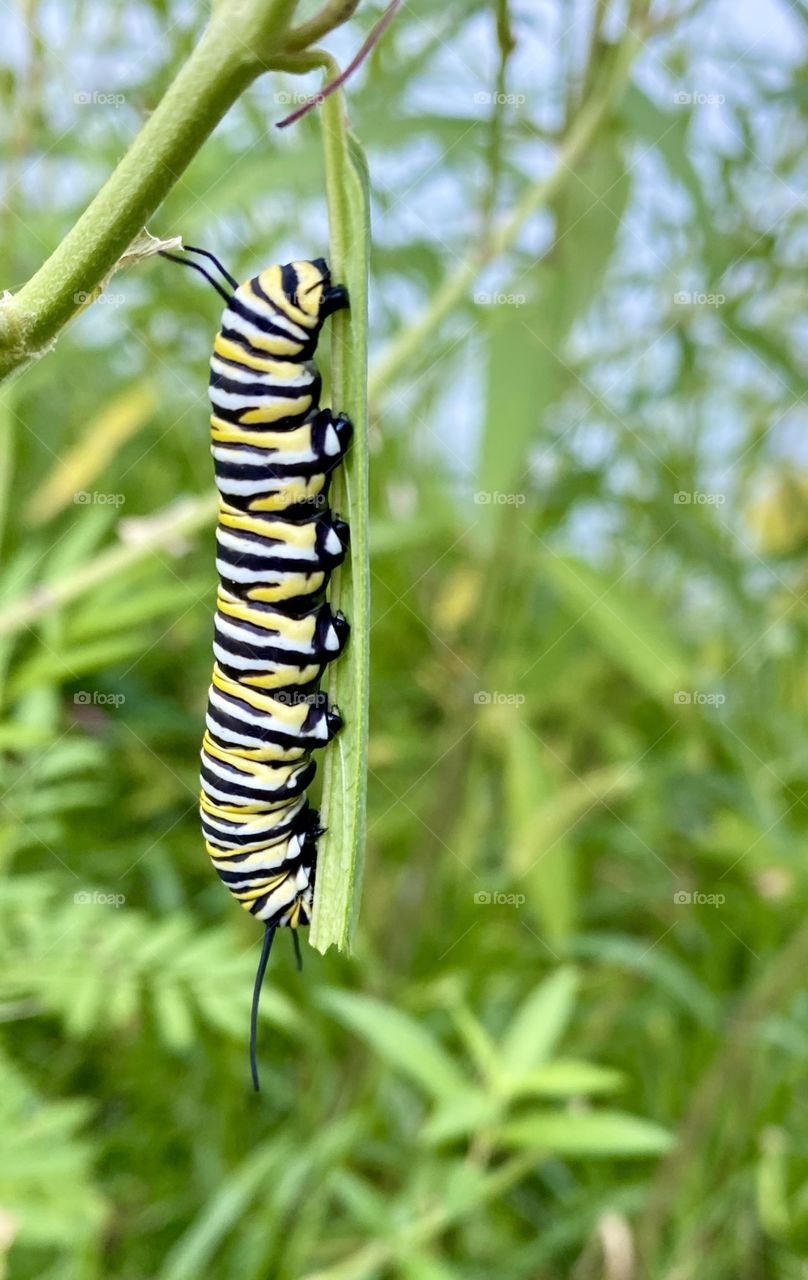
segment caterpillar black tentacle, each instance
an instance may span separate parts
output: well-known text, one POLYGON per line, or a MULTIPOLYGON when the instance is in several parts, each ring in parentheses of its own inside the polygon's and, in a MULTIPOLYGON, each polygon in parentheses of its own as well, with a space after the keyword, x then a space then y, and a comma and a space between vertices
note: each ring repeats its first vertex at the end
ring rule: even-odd
POLYGON ((257 1023, 260 998, 260 994, 276 930, 274 926, 267 925, 265 929, 261 952, 255 978, 251 1009, 249 1053, 251 1074, 254 1089, 257 1093, 260 1088, 256 1057, 257 1023))
POLYGON ((349 304, 345 287, 333 284, 324 258, 273 266, 240 285, 208 251, 186 248, 211 260, 232 288, 230 293, 199 264, 164 253, 203 274, 227 301, 210 363, 212 454, 220 503, 215 562, 220 580, 214 626, 214 667, 201 754, 201 822, 207 850, 220 878, 240 905, 264 922, 265 932, 253 995, 249 1058, 255 1089, 259 1089, 255 1052, 260 991, 275 930, 287 926, 294 930, 309 923, 316 872, 317 840, 324 830, 306 795, 317 768, 310 753, 329 744, 342 725, 341 717, 318 687, 326 666, 345 650, 350 624, 323 599, 332 570, 343 561, 349 546, 349 526, 329 509, 329 479, 349 448, 352 428, 347 416, 319 407, 321 379, 312 361, 324 319, 349 304))
POLYGON ((234 290, 238 288, 238 281, 223 265, 220 261, 213 253, 208 250, 183 243, 183 248, 184 252, 203 256, 213 263, 224 278, 234 290))
POLYGON ((196 271, 204 277, 220 295, 225 301, 229 300, 230 294, 206 269, 202 264, 189 261, 162 249, 158 254, 168 260, 191 268, 196 271))

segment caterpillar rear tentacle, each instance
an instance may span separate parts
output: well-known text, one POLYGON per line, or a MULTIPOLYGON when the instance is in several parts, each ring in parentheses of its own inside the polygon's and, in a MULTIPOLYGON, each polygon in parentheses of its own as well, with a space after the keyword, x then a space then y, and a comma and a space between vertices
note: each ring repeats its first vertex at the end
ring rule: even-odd
POLYGON ((258 1090, 256 1046, 260 992, 276 928, 308 925, 312 906, 320 819, 305 797, 317 768, 310 753, 327 745, 341 727, 341 717, 318 687, 326 666, 344 651, 350 624, 324 600, 331 571, 344 560, 349 544, 349 526, 329 509, 329 479, 349 448, 352 426, 347 417, 319 407, 321 381, 313 360, 322 324, 331 313, 349 305, 346 288, 333 284, 324 258, 272 266, 239 285, 211 253, 186 246, 214 263, 225 283, 215 280, 200 263, 163 254, 202 273, 226 301, 210 364, 211 446, 220 501, 215 560, 220 580, 214 626, 214 664, 202 750, 200 811, 207 850, 221 879, 240 905, 266 924, 253 994, 250 1033, 250 1062, 253 1085, 258 1090))
POLYGON ((255 1092, 260 1092, 260 1085, 257 1067, 256 1051, 258 1014, 261 991, 275 934, 276 928, 268 925, 265 929, 262 947, 256 972, 252 999, 250 1029, 249 1055, 252 1081, 255 1092))

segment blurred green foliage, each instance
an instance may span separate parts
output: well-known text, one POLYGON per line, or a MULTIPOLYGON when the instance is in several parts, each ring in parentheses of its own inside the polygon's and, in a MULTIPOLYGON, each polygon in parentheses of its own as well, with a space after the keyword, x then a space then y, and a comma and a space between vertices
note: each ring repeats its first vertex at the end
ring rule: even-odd
MULTIPOLYGON (((188 1280, 192 1277, 517 1280, 798 1280, 808 1268, 808 1149, 806 1109, 808 931, 803 920, 808 787, 804 266, 807 6, 703 1, 630 18, 642 41, 631 82, 582 161, 418 353, 374 392, 371 519, 374 608, 367 874, 356 955, 307 955, 303 976, 279 946, 264 996, 260 1098, 249 1092, 244 1039, 259 934, 210 874, 196 819, 197 755, 209 670, 214 580, 205 380, 218 302, 192 275, 157 260, 120 275, 36 366, 2 389, 0 640, 0 937, 0 1251, 14 1280, 188 1280)), ((412 0, 348 94, 352 125, 369 153, 374 209, 371 330, 378 359, 552 161, 556 140, 595 93, 625 33, 626 9, 608 4, 432 6, 412 0)), ((19 288, 72 224, 190 49, 204 15, 199 4, 25 1, 14 9, 4 56, 4 286, 19 288)), ((240 275, 288 255, 323 253, 327 230, 317 118, 277 135, 272 125, 314 81, 271 76, 247 93, 176 186, 150 230, 211 247, 240 275)), ((376 15, 365 9, 329 42, 345 62, 376 15)))

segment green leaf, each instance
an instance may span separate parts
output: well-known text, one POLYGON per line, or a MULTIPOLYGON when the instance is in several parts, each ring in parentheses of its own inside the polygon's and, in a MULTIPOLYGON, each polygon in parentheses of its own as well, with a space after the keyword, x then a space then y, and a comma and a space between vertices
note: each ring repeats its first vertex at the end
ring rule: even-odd
POLYGON ((683 963, 658 943, 652 945, 653 940, 635 938, 617 934, 594 933, 581 935, 575 941, 575 955, 605 965, 643 975, 658 988, 659 992, 672 1000, 696 1019, 702 1026, 714 1030, 720 1026, 721 1012, 719 1001, 709 987, 695 977, 683 963))
MULTIPOLYGON (((98 1232, 105 1214, 104 1204, 92 1184, 91 1148, 79 1131, 88 1119, 89 1107, 78 1100, 47 1102, 39 1098, 10 1061, 0 1055, 0 1201, 4 1232, 12 1225, 20 1244, 75 1247, 86 1244, 98 1232)), ((6 1238, 0 1244, 0 1257, 5 1252, 6 1238)))
POLYGON ((309 942, 322 952, 333 944, 342 949, 349 947, 357 916, 365 842, 369 685, 370 589, 368 502, 367 311, 370 231, 367 166, 359 144, 347 133, 341 93, 335 93, 325 101, 321 110, 331 239, 331 271, 334 279, 348 286, 351 308, 332 317, 332 399, 335 410, 346 412, 353 423, 352 445, 332 484, 331 503, 348 521, 351 531, 350 555, 331 578, 330 601, 333 608, 342 608, 351 623, 351 641, 345 654, 330 667, 327 691, 330 701, 340 708, 345 727, 324 755, 321 811, 326 832, 319 842, 316 886, 309 942))
MULTIPOLYGON (((559 785, 546 758, 547 754, 527 724, 515 717, 504 739, 504 760, 506 793, 505 822, 508 835, 506 859, 527 899, 527 907, 536 914, 541 926, 541 933, 553 950, 564 949, 573 931, 576 913, 575 872, 575 850, 570 840, 564 838, 573 824, 574 816, 566 807, 560 821, 553 822, 554 812, 563 802, 565 791, 559 785)), ((581 810, 592 806, 591 794, 582 781, 576 782, 581 810)))
POLYGON ((416 1083, 430 1096, 445 1098, 468 1088, 468 1081, 439 1044, 420 1024, 404 1013, 370 997, 345 992, 328 990, 321 993, 318 1002, 366 1041, 380 1056, 416 1083))
POLYGON ((162 1039, 164 1043, 174 1049, 184 1050, 194 1043, 194 1027, 187 1000, 177 984, 170 981, 158 983, 155 988, 153 997, 156 1016, 158 1020, 162 1039))
POLYGON ((480 1090, 467 1089, 445 1101, 436 1110, 420 1131, 422 1139, 429 1144, 439 1144, 489 1127, 500 1118, 501 1105, 497 1098, 480 1090))
POLYGON ((541 983, 525 1000, 506 1031, 500 1046, 501 1058, 507 1072, 515 1076, 541 1064, 551 1055, 564 1032, 572 1014, 577 988, 577 975, 573 969, 564 967, 541 983))
POLYGON ((656 1124, 622 1112, 593 1111, 560 1113, 549 1111, 538 1111, 504 1125, 498 1135, 503 1146, 513 1149, 534 1149, 538 1152, 570 1157, 600 1157, 625 1158, 662 1155, 673 1146, 673 1136, 656 1124))
POLYGON ((267 1183, 270 1173, 282 1168, 284 1150, 277 1143, 265 1143, 254 1152, 232 1173, 225 1177, 221 1186, 187 1231, 173 1247, 159 1274, 160 1280, 194 1280, 208 1268, 225 1235, 237 1225, 263 1184, 267 1183))
POLYGON ((621 1089, 625 1083, 625 1077, 618 1071, 575 1059, 555 1059, 535 1069, 513 1077, 508 1076, 503 1083, 512 1096, 525 1096, 564 1097, 608 1093, 621 1089))
POLYGON ((66 680, 77 680, 90 674, 118 664, 144 652, 152 642, 147 634, 129 631, 125 636, 118 636, 77 645, 60 653, 54 653, 52 648, 33 653, 31 659, 19 667, 10 687, 15 695, 41 684, 50 684, 66 680))

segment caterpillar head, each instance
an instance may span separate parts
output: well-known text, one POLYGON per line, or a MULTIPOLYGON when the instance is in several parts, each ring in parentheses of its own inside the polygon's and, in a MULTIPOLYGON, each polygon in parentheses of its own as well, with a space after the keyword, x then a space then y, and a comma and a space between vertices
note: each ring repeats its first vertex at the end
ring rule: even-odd
POLYGON ((260 287, 268 297, 280 303, 283 309, 299 324, 308 329, 318 329, 330 314, 349 305, 348 295, 344 285, 332 285, 329 269, 323 257, 313 260, 300 260, 266 269, 257 276, 260 287))

